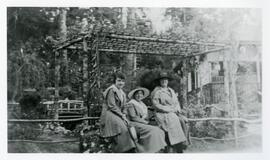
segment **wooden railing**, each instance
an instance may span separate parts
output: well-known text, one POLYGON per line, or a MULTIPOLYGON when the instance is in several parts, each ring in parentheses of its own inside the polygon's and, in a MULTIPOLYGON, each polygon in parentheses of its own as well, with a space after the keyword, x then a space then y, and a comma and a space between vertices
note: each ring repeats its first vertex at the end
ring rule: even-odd
MULTIPOLYGON (((70 100, 66 99, 64 100, 60 100, 56 102, 58 105, 58 111, 59 113, 66 112, 80 112, 84 110, 85 110, 84 104, 83 101, 75 100, 70 100)), ((53 101, 45 101, 47 102, 42 102, 43 105, 45 105, 47 110, 49 111, 54 110, 54 108, 55 102, 53 101)))

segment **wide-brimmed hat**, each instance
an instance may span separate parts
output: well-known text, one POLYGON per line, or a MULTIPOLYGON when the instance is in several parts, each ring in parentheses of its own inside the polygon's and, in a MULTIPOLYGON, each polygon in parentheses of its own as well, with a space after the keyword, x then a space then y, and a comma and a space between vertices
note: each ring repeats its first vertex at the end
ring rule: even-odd
POLYGON ((148 89, 141 87, 134 89, 128 93, 128 98, 131 99, 132 99, 134 95, 136 92, 141 90, 142 92, 143 90, 143 98, 142 99, 146 98, 150 93, 148 89))
POLYGON ((161 79, 165 79, 165 78, 169 80, 173 80, 172 79, 168 74, 169 73, 164 72, 160 72, 162 73, 159 73, 158 77, 154 80, 157 81, 159 81, 161 79))

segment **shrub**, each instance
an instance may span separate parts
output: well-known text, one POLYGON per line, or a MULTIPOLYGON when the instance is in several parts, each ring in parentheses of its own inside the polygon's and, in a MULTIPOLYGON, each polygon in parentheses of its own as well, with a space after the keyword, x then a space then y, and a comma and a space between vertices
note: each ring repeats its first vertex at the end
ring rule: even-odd
POLYGON ((41 105, 40 104, 41 100, 41 96, 37 93, 35 92, 33 93, 25 93, 22 97, 19 102, 21 107, 21 118, 28 119, 35 119, 42 118, 45 114, 44 115, 45 109, 41 107, 43 106, 41 105))
POLYGON ((80 152, 89 153, 112 153, 112 148, 114 143, 109 139, 100 137, 99 126, 97 123, 94 125, 88 125, 84 123, 81 123, 83 124, 77 126, 75 130, 76 135, 80 136, 80 152))

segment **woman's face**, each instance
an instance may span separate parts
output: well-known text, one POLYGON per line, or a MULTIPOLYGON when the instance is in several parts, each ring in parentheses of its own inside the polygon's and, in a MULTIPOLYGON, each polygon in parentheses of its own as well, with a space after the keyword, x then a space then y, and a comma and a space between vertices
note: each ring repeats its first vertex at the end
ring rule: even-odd
POLYGON ((164 78, 160 80, 160 83, 161 87, 167 87, 168 85, 168 79, 166 78, 164 78))
POLYGON ((116 78, 115 83, 115 84, 118 89, 122 89, 124 87, 125 83, 124 79, 118 78, 116 78))
POLYGON ((143 93, 144 92, 140 90, 138 91, 134 94, 134 96, 135 100, 140 101, 142 100, 144 95, 143 93))

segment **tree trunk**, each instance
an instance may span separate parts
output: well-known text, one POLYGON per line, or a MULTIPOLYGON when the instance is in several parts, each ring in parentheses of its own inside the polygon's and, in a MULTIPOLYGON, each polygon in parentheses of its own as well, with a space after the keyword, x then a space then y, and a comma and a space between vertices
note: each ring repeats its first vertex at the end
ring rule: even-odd
MULTIPOLYGON (((88 67, 89 67, 88 63, 89 59, 88 60, 89 55, 87 55, 91 53, 92 52, 88 52, 88 48, 87 44, 88 45, 85 39, 83 41, 83 57, 82 55, 83 61, 82 67, 83 77, 83 83, 82 85, 83 97, 86 102, 87 95, 89 88, 89 78, 88 67)), ((86 31, 87 28, 86 28, 88 24, 87 19, 83 19, 83 23, 84 22, 82 26, 81 31, 82 32, 86 31)))
MULTIPOLYGON (((131 83, 130 79, 131 80, 132 79, 134 67, 135 66, 134 64, 136 57, 136 55, 134 54, 127 54, 125 55, 124 56, 124 64, 122 72, 126 75, 127 81, 127 83, 131 83)), ((124 11, 124 13, 122 13, 122 22, 126 22, 127 23, 123 25, 126 26, 129 30, 133 30, 136 25, 135 9, 133 8, 128 8, 127 11, 127 15, 124 11), (126 21, 125 20, 126 18, 126 21)), ((128 84, 127 84, 126 86, 132 86, 128 84)))
MULTIPOLYGON (((66 8, 62 8, 60 9, 59 22, 59 26, 60 30, 59 35, 61 43, 62 42, 66 40, 67 38, 67 29, 66 22, 67 10, 66 8)), ((69 74, 69 70, 68 59, 67 50, 65 49, 63 50, 64 64, 64 70, 65 68, 64 73, 63 82, 64 84, 62 85, 66 85, 70 86, 69 74)))
POLYGON ((20 74, 17 72, 19 71, 15 71, 15 85, 14 89, 12 93, 13 93, 11 97, 11 102, 16 102, 16 97, 18 93, 18 92, 20 85, 19 87, 20 81, 20 76, 19 78, 20 74))

